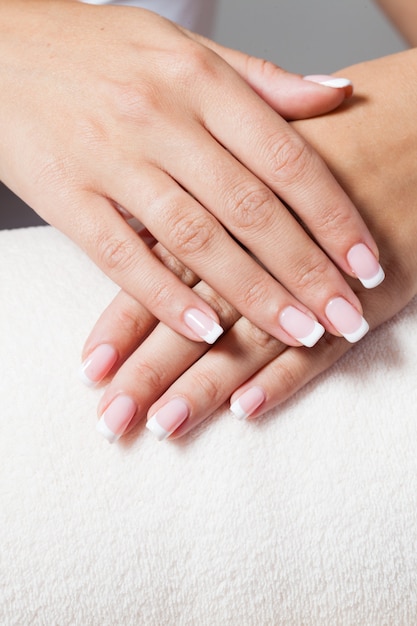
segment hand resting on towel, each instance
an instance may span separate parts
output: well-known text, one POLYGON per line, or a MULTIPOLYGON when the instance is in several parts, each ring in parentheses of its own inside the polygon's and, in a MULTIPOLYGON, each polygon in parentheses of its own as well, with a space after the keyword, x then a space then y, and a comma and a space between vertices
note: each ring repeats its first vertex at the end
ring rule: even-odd
MULTIPOLYGON (((122 291, 99 320, 85 346, 83 358, 112 346, 117 355, 108 373, 112 379, 99 405, 101 420, 117 437, 147 417, 155 426, 155 433, 162 439, 166 433, 181 436, 206 418, 231 396, 233 410, 238 417, 257 417, 286 399, 315 376, 333 364, 350 346, 344 338, 327 335, 312 349, 287 347, 256 328, 203 283, 194 287, 217 311, 228 332, 202 357, 207 347, 191 343, 160 323, 149 335, 154 322, 149 313, 122 291)), ((356 85, 356 95, 351 102, 333 114, 294 123, 297 130, 321 155, 360 210, 367 224, 376 237, 387 278, 373 293, 354 285, 372 329, 402 309, 417 292, 417 215, 415 203, 417 192, 417 131, 415 125, 415 78, 417 71, 417 50, 407 52, 358 65, 343 71, 356 85)), ((160 249, 159 253, 190 284, 197 279, 160 249)))

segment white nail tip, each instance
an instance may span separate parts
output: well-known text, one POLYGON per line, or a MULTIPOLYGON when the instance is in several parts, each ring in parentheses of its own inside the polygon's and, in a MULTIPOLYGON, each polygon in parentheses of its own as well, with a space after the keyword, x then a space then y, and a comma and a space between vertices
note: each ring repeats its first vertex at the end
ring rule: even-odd
POLYGON ((239 399, 237 400, 231 404, 230 409, 230 410, 238 420, 243 420, 248 418, 249 414, 242 409, 239 399))
POLYGON ((322 325, 317 322, 314 322, 314 328, 312 332, 308 336, 304 337, 296 337, 296 339, 306 347, 313 347, 323 335, 325 331, 325 329, 322 325))
POLYGON ((385 278, 385 274, 383 269, 380 266, 378 272, 374 277, 367 279, 359 278, 359 279, 363 286, 369 289, 374 288, 380 284, 382 283, 385 278))
POLYGON ((109 429, 105 422, 104 417, 103 415, 100 420, 98 422, 96 426, 96 430, 107 439, 108 442, 112 444, 116 442, 120 437, 121 436, 114 433, 114 432, 109 429))
POLYGON ((79 379, 88 387, 92 387, 96 386, 97 383, 86 376, 85 371, 84 372, 86 365, 82 364, 79 369, 78 372, 79 379))
POLYGON ((155 416, 154 416, 149 420, 148 420, 146 424, 146 428, 150 430, 154 435, 157 439, 158 441, 162 441, 166 439, 169 435, 170 433, 163 429, 157 421, 155 416))
POLYGON ((332 78, 327 80, 321 81, 320 82, 321 85, 330 87, 335 88, 344 88, 352 85, 352 83, 349 79, 343 78, 332 78))
POLYGON ((203 336, 202 335, 202 339, 207 343, 210 344, 214 344, 217 339, 224 333, 223 328, 219 325, 217 323, 213 322, 213 328, 203 336))
POLYGON ((347 341, 351 343, 355 343, 357 342, 365 336, 369 330, 369 326, 365 319, 363 318, 362 317, 362 322, 360 328, 356 331, 352 333, 344 333, 343 335, 347 341))

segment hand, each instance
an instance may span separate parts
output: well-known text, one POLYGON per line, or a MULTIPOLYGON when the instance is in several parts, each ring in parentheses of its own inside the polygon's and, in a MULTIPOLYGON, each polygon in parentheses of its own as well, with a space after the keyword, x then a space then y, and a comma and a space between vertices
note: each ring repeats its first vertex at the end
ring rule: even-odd
POLYGON ((268 333, 289 344, 300 345, 295 325, 312 328, 305 342, 312 343, 323 330, 338 332, 327 306, 337 294, 361 314, 361 305, 339 271, 369 279, 367 259, 378 276, 377 247, 352 204, 319 158, 281 116, 310 116, 336 107, 346 95, 344 89, 331 89, 286 73, 269 64, 226 49, 183 30, 151 12, 127 7, 95 6, 61 0, 0 0, 0 77, 3 96, 0 103, 0 177, 44 218, 72 237, 109 276, 171 328, 193 340, 213 342, 222 331, 215 311, 156 259, 118 211, 133 215, 175 256, 231 302, 239 312, 268 333), (321 247, 312 240, 275 194, 289 205, 310 230, 321 247))
MULTIPOLYGON (((256 417, 285 400, 315 376, 333 364, 350 346, 344 339, 328 336, 312 349, 288 348, 255 328, 248 320, 241 318, 201 282, 197 288, 217 306, 225 326, 232 327, 203 358, 204 346, 191 343, 160 324, 137 349, 139 344, 152 328, 153 317, 122 291, 105 312, 93 331, 85 347, 85 356, 97 355, 95 371, 105 375, 118 370, 100 402, 101 428, 107 424, 109 439, 116 439, 125 431, 129 431, 147 415, 163 421, 159 434, 175 430, 174 437, 181 436, 203 420, 232 395, 232 405, 237 415, 256 417), (114 361, 106 362, 99 354, 112 346, 114 361), (175 420, 182 423, 176 430, 175 420)), ((373 293, 357 290, 373 329, 402 309, 417 292, 417 213, 414 208, 417 190, 415 108, 413 81, 417 67, 417 53, 412 51, 352 67, 345 72, 357 85, 357 98, 342 110, 328 116, 296 123, 297 129, 320 152, 357 205, 376 236, 387 273, 386 281, 373 293)), ((189 274, 182 277, 190 284, 197 279, 189 274)))

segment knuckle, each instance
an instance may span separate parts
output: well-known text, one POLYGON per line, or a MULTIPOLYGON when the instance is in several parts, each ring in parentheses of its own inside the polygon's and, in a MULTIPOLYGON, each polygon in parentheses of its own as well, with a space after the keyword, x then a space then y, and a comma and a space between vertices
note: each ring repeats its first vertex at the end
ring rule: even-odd
POLYGON ((143 315, 139 315, 137 310, 134 310, 130 308, 124 308, 116 311, 113 327, 117 330, 118 333, 124 336, 136 338, 142 337, 148 328, 147 320, 143 315))
POLYGON ((270 352, 271 350, 275 353, 282 344, 276 339, 264 331, 260 329, 252 323, 248 323, 245 329, 245 337, 249 344, 250 348, 255 350, 257 352, 258 350, 262 352, 266 351, 270 352))
POLYGON ((231 199, 228 203, 230 206, 230 217, 232 221, 232 226, 247 230, 258 230, 267 227, 272 216, 273 194, 265 187, 258 186, 253 188, 236 189, 231 191, 231 199))
POLYGON ((279 396, 284 399, 289 397, 296 391, 297 391, 300 385, 301 375, 299 368, 295 367, 293 361, 288 362, 290 363, 278 362, 274 372, 274 378, 276 382, 276 390, 279 396))
POLYGON ((250 56, 248 56, 246 60, 247 75, 249 76, 253 75, 257 76, 261 75, 263 79, 269 82, 275 80, 280 76, 286 73, 283 69, 272 62, 268 60, 261 58, 250 56))
POLYGON ((130 380, 135 381, 140 385, 140 389, 145 389, 153 395, 159 396, 166 389, 168 377, 167 369, 166 371, 161 360, 150 363, 143 361, 131 364, 130 380))
POLYGON ((274 360, 272 364, 272 368, 269 374, 269 379, 274 389, 274 396, 279 399, 280 404, 286 400, 334 363, 350 348, 349 344, 341 338, 325 333, 322 339, 314 349, 314 355, 306 348, 287 349, 284 354, 286 358, 279 358, 274 360))
POLYGON ((216 80, 219 76, 219 66, 221 62, 220 58, 212 51, 208 48, 195 41, 188 41, 183 51, 182 58, 182 63, 176 63, 177 71, 181 72, 181 79, 186 85, 189 84, 195 88, 195 83, 196 79, 200 81, 204 84, 212 80, 216 80))
POLYGON ((194 217, 190 215, 182 215, 177 213, 175 216, 167 220, 167 229, 171 234, 171 239, 174 243, 179 255, 192 256, 205 251, 210 247, 215 238, 217 229, 215 222, 207 217, 194 217))
POLYGON ((148 295, 147 293, 146 306, 153 312, 158 312, 162 310, 167 310, 167 308, 173 300, 174 296, 169 286, 164 283, 159 283, 155 284, 152 284, 152 289, 150 289, 148 295))
POLYGON ((109 129, 107 125, 99 115, 94 116, 89 114, 77 119, 75 127, 75 134, 77 138, 87 150, 93 152, 103 148, 110 140, 109 129))
POLYGON ((137 124, 148 125, 155 117, 155 113, 160 110, 161 104, 161 99, 158 95, 156 87, 148 80, 143 78, 134 83, 128 84, 125 83, 113 84, 112 89, 111 97, 113 108, 118 118, 132 121, 137 124))
POLYGON ((96 240, 96 248, 99 264, 103 269, 111 271, 116 269, 120 272, 128 272, 133 266, 136 256, 136 247, 132 241, 124 239, 105 233, 96 240))
POLYGON ((242 290, 243 296, 243 301, 246 307, 250 309, 257 309, 265 306, 265 305, 270 299, 270 290, 267 285, 264 281, 257 281, 251 283, 247 288, 242 290))
POLYGON ((351 224, 351 214, 340 209, 333 205, 334 206, 322 207, 320 208, 320 212, 314 217, 314 230, 316 237, 321 237, 323 236, 334 244, 345 239, 345 233, 349 232, 351 224))
MULTIPOLYGON (((165 88, 170 89, 170 85, 174 84, 180 87, 181 93, 195 93, 196 80, 203 88, 213 79, 218 79, 221 75, 219 68, 222 61, 213 51, 198 42, 186 37, 175 49, 168 52, 159 51, 163 62, 164 73, 159 82, 159 87, 163 84, 165 88)), ((171 95, 176 96, 171 90, 171 95)), ((153 93, 149 94, 154 97, 153 93)))
POLYGON ((175 275, 185 284, 191 287, 198 280, 196 275, 177 258, 173 255, 165 248, 161 244, 157 244, 153 249, 154 253, 165 266, 168 269, 175 275))
POLYGON ((195 290, 203 299, 219 316, 223 328, 229 328, 239 317, 239 315, 235 308, 223 298, 204 283, 199 285, 200 288, 195 290))
POLYGON ((209 371, 200 370, 200 371, 191 373, 190 386, 189 388, 198 390, 199 396, 204 395, 204 403, 210 402, 213 405, 222 401, 222 392, 224 383, 214 371, 209 371))
POLYGON ((325 258, 320 258, 315 260, 302 258, 292 267, 292 281, 296 290, 302 293, 322 289, 322 285, 327 283, 327 278, 330 262, 325 258))
POLYGON ((277 136, 275 133, 265 144, 270 156, 267 162, 270 162, 270 174, 273 180, 279 183, 291 184, 295 182, 302 176, 305 178, 311 159, 311 150, 307 143, 295 134, 285 133, 281 133, 277 136))

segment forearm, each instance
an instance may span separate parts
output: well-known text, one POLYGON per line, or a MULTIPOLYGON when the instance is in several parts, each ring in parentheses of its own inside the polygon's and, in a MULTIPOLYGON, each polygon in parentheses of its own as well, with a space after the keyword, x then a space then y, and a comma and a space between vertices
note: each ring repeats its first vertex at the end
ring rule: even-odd
POLYGON ((403 36, 412 47, 417 46, 417 0, 376 0, 379 5, 384 11, 403 36))

